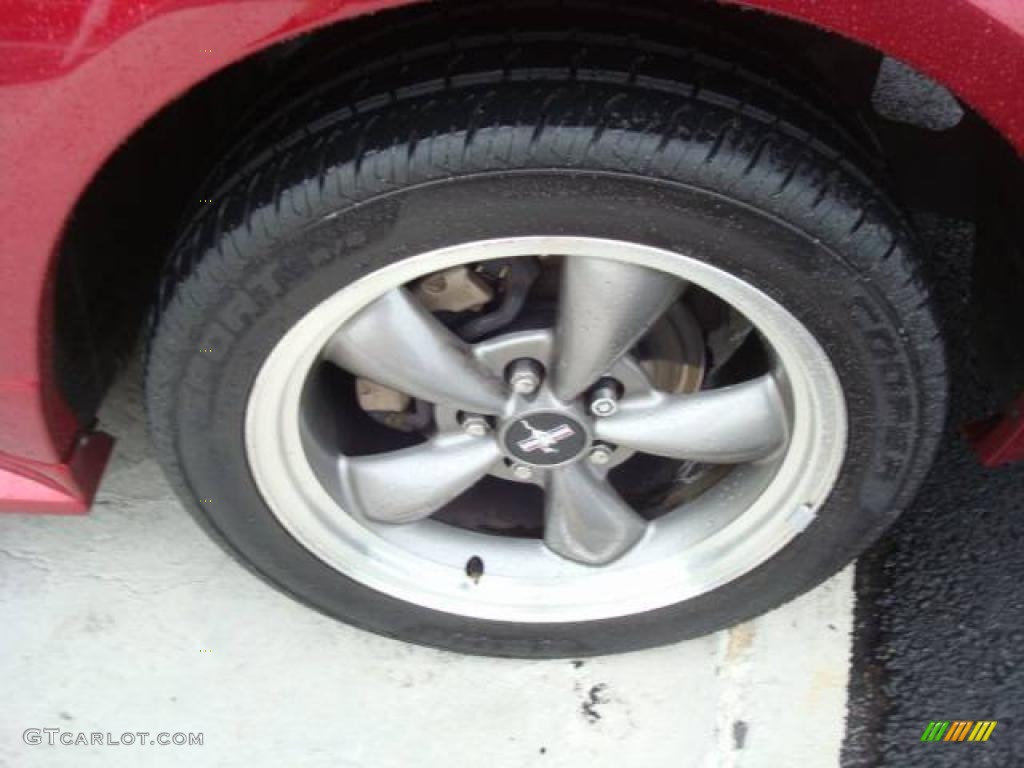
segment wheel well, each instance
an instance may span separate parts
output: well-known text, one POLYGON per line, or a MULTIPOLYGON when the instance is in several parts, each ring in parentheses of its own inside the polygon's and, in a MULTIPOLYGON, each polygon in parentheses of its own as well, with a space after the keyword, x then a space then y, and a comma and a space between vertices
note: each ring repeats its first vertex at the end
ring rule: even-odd
MULTIPOLYGON (((84 423, 92 418, 117 367, 129 354, 155 298, 158 277, 184 220, 199 205, 205 178, 248 126, 273 115, 274 107, 298 89, 314 86, 326 66, 371 66, 375 58, 400 56, 404 45, 448 45, 457 57, 459 35, 485 17, 491 27, 513 34, 520 27, 540 22, 557 30, 594 28, 627 37, 643 35, 653 27, 675 44, 708 49, 769 79, 778 81, 837 118, 882 165, 897 198, 910 212, 919 210, 965 222, 974 232, 971 264, 964 267, 977 291, 1008 290, 1004 270, 1020 259, 1023 219, 1008 210, 1024 197, 1024 178, 1018 156, 990 126, 937 85, 871 49, 819 29, 779 17, 714 3, 646 0, 621 4, 583 0, 507 0, 493 5, 475 0, 455 0, 408 6, 338 24, 262 51, 202 82, 149 120, 106 162, 75 207, 62 244, 56 276, 55 363, 59 387, 84 423), (894 94, 884 89, 890 69, 905 85, 894 94)), ((977 325, 1006 340, 1007 317, 979 317, 977 325)), ((1006 359, 1005 344, 980 343, 994 359, 1006 359)), ((1014 306, 1012 298, 1001 295, 998 306, 1014 306)))

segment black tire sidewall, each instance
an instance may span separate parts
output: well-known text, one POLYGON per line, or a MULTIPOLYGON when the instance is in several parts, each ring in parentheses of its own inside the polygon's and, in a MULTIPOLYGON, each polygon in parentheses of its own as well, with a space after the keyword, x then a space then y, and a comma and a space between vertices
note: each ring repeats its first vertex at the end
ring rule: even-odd
POLYGON ((471 653, 518 656, 578 656, 637 649, 697 636, 750 617, 794 597, 828 577, 871 542, 897 514, 931 457, 920 362, 901 334, 900 312, 893 298, 838 251, 775 216, 719 194, 680 183, 612 173, 540 170, 482 174, 413 186, 345 210, 319 211, 276 236, 240 242, 235 274, 220 277, 202 321, 194 324, 187 342, 173 334, 154 340, 150 379, 175 380, 149 407, 171 435, 179 488, 197 503, 205 525, 234 553, 271 582, 322 611, 380 634, 471 653), (833 492, 810 526, 774 557, 740 578, 707 594, 662 609, 616 619, 566 624, 518 624, 470 619, 414 606, 368 588, 322 563, 287 533, 261 497, 246 461, 243 436, 247 399, 262 363, 287 330, 316 305, 356 279, 396 261, 434 249, 482 239, 539 235, 575 235, 643 243, 703 260, 749 282, 782 304, 811 331, 830 357, 845 390, 849 422, 847 455, 833 492))

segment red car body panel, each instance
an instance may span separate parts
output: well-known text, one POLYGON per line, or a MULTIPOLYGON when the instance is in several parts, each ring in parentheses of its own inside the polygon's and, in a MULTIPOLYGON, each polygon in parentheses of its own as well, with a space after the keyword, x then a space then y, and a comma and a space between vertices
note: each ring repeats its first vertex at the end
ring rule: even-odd
POLYGON ((981 464, 988 467, 997 467, 1005 464, 1024 461, 1024 394, 1020 394, 1005 413, 983 421, 970 423, 963 427, 963 433, 973 448, 981 464))
MULTIPOLYGON (((80 425, 57 391, 52 368, 53 277, 63 228, 79 197, 106 160, 151 116, 177 96, 229 64, 281 40, 330 23, 403 3, 407 0, 0 0, 0 431, 0 510, 83 512, 89 504, 111 444, 104 436, 88 437, 87 425, 80 425)), ((907 0, 852 3, 848 0, 743 0, 741 4, 817 25, 901 59, 945 85, 989 121, 1020 153, 1024 153, 1024 4, 1019 0, 907 0)))

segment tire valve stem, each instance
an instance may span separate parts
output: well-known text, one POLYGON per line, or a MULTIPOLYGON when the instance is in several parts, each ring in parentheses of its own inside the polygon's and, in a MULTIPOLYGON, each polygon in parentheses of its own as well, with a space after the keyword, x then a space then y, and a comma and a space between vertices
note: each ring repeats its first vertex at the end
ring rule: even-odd
POLYGON ((478 584, 484 572, 484 564, 482 560, 479 556, 473 556, 467 561, 465 571, 468 577, 476 584, 478 584))

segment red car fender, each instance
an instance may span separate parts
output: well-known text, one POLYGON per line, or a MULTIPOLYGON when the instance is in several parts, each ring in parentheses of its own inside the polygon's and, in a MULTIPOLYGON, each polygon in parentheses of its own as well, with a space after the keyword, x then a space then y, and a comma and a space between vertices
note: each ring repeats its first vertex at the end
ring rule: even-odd
MULTIPOLYGON (((121 143, 168 102, 223 67, 275 43, 317 27, 407 2, 403 0, 65 0, 57 4, 36 0, 8 0, 0 6, 0 226, 0 509, 86 509, 107 453, 81 441, 83 430, 57 392, 52 373, 52 278, 64 223, 91 179, 121 143)), ((946 86, 993 124, 1020 152, 1024 152, 1024 4, 1017 0, 914 0, 852 3, 847 0, 744 0, 738 3, 820 26, 905 61, 946 86)))

